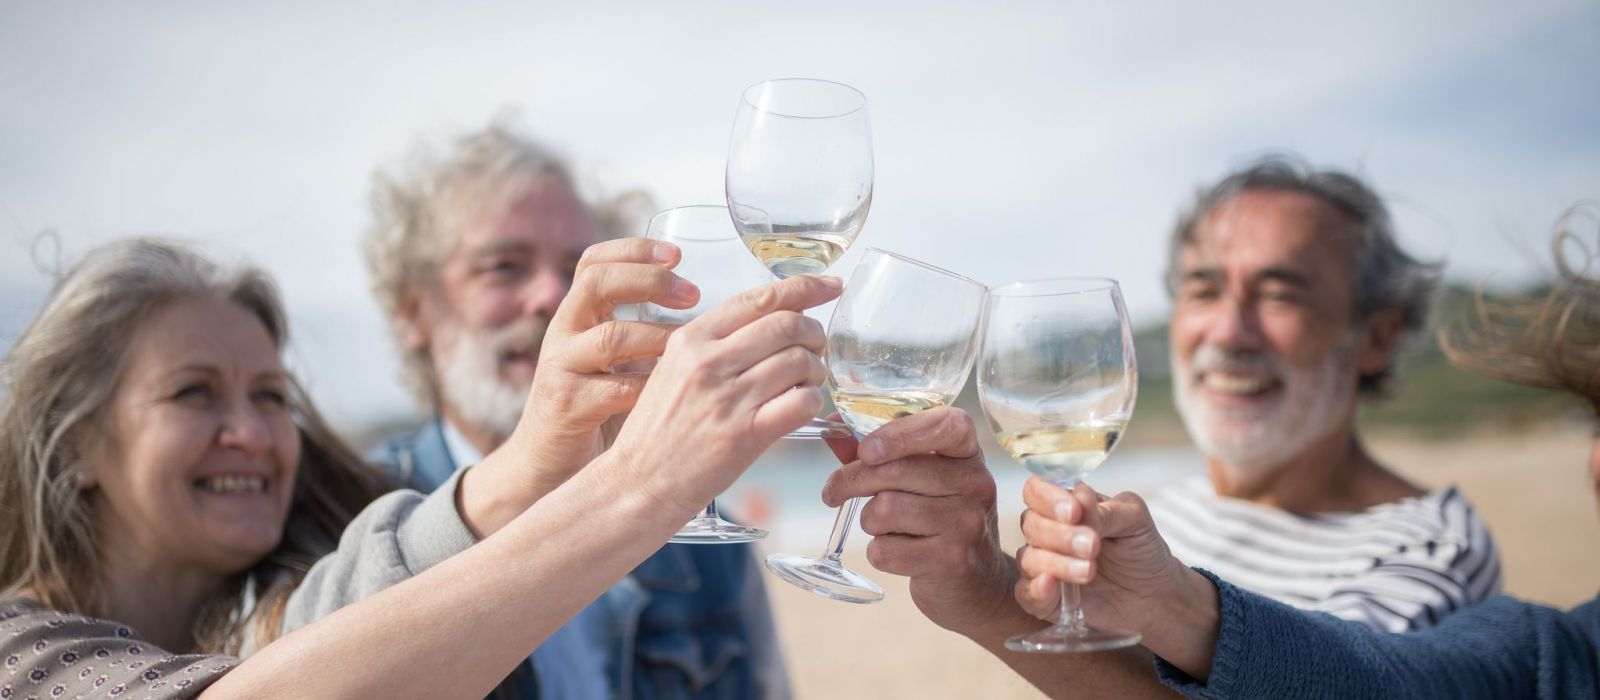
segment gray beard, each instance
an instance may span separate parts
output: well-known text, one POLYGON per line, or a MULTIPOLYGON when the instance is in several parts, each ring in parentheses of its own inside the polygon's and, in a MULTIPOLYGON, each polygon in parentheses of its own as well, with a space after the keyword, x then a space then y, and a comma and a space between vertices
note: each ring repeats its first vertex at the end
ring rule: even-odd
POLYGON ((436 358, 436 363, 441 399, 461 421, 477 429, 492 433, 497 443, 502 442, 512 434, 519 422, 528 398, 529 386, 513 386, 499 376, 499 360, 503 351, 518 342, 539 344, 546 328, 542 322, 535 329, 517 326, 490 334, 452 332, 436 358))
POLYGON ((1224 469, 1237 476, 1255 479, 1284 466, 1336 427, 1335 422, 1354 397, 1354 386, 1344 386, 1355 339, 1353 334, 1319 367, 1287 373, 1283 380, 1285 391, 1282 401, 1256 415, 1235 417, 1229 422, 1245 422, 1245 427, 1219 435, 1212 424, 1222 417, 1222 410, 1212 407, 1190 387, 1193 368, 1179 368, 1176 354, 1172 361, 1175 404, 1191 439, 1205 456, 1220 463, 1224 469))

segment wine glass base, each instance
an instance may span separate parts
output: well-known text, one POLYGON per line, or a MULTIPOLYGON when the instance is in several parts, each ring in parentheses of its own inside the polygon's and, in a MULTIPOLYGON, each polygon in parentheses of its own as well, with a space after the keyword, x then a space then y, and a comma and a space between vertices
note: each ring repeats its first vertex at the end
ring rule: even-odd
POLYGON ((1142 637, 1137 634, 1102 630, 1090 628, 1078 630, 1058 625, 1034 633, 1010 638, 1005 641, 1006 648, 1014 651, 1032 653, 1065 653, 1103 651, 1124 648, 1138 644, 1142 637))
POLYGON ((817 439, 841 437, 852 437, 854 433, 849 425, 842 422, 830 421, 819 418, 813 418, 811 422, 791 432, 783 437, 790 439, 817 439))
POLYGON ((765 561, 767 568, 784 581, 827 598, 839 601, 860 604, 876 603, 884 598, 884 590, 871 580, 840 565, 826 560, 794 554, 775 554, 767 557, 765 561))
POLYGON ((672 543, 687 544, 730 544, 756 541, 766 537, 769 533, 763 529, 739 525, 715 518, 698 517, 689 522, 667 541, 672 543))

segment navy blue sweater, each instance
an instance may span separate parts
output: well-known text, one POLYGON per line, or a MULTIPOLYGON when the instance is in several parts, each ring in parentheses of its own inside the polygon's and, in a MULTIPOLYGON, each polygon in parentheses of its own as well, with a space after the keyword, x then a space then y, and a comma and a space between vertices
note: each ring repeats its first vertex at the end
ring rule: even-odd
POLYGON ((1435 628, 1403 634, 1386 634, 1322 613, 1301 611, 1240 589, 1201 571, 1218 586, 1221 624, 1209 680, 1203 685, 1165 662, 1157 662, 1160 675, 1169 686, 1192 697, 1214 698, 1391 697, 1422 698, 1596 698, 1600 690, 1600 597, 1566 613, 1500 595, 1448 616, 1435 628))

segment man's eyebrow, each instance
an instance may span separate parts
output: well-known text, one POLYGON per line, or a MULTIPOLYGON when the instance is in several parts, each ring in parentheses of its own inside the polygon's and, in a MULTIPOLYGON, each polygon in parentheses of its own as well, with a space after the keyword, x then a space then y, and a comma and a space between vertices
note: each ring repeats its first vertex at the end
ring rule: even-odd
POLYGON ((471 257, 482 257, 508 253, 525 253, 530 251, 532 247, 524 241, 508 241, 502 240, 484 244, 470 251, 471 257))
POLYGON ((1290 285, 1299 288, 1309 288, 1311 284, 1309 279, 1304 273, 1291 268, 1279 266, 1270 266, 1262 270, 1255 275, 1256 281, 1274 281, 1290 285))
POLYGON ((1212 266, 1188 269, 1183 271, 1180 277, 1181 281, 1187 282, 1191 281, 1204 282, 1216 282, 1222 280, 1224 276, 1220 268, 1212 266))

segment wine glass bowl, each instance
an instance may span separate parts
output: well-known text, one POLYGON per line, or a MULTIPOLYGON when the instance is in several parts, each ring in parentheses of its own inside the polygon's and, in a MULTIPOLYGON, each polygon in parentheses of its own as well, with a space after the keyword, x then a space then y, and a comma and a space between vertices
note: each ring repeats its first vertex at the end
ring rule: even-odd
MULTIPOLYGON (((953 402, 962 390, 976 355, 978 329, 983 310, 985 287, 976 281, 888 251, 869 248, 850 278, 831 318, 825 355, 834 403, 857 438, 864 437, 892 420, 953 402)), ((823 554, 816 557, 793 554, 775 554, 767 558, 767 567, 783 580, 831 599, 855 603, 872 603, 884 597, 881 586, 842 565, 842 550, 863 499, 852 499, 839 512, 823 554)))
POLYGON ((873 165, 871 134, 864 95, 852 87, 831 81, 798 78, 765 81, 751 86, 742 93, 730 142, 726 171, 726 195, 737 228, 749 250, 779 278, 823 272, 852 244, 865 222, 872 201, 873 165), (752 209, 763 212, 768 228, 748 227, 742 214, 752 209))
MULTIPOLYGON (((1008 453, 1034 474, 1067 489, 1104 462, 1123 434, 1137 396, 1137 369, 1131 328, 1118 283, 1104 278, 1063 278, 1016 283, 992 289, 988 298, 977 371, 979 397, 988 424, 1008 453)), ((1069 652, 1114 649, 1138 643, 1138 635, 1090 628, 1084 620, 1076 585, 1062 585, 1061 623, 1040 632, 1007 639, 1006 646, 1012 650, 1034 652, 1069 652)))

